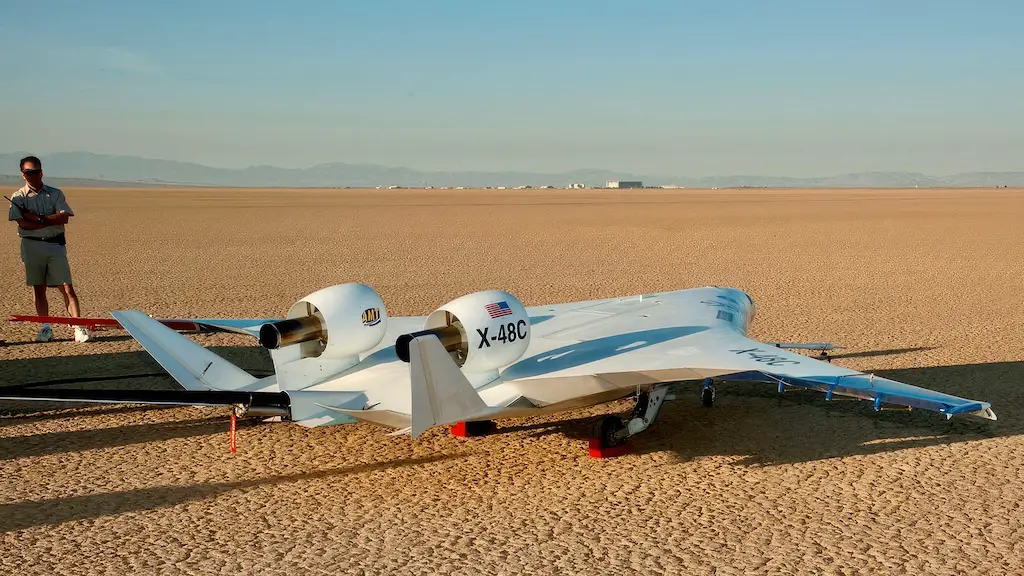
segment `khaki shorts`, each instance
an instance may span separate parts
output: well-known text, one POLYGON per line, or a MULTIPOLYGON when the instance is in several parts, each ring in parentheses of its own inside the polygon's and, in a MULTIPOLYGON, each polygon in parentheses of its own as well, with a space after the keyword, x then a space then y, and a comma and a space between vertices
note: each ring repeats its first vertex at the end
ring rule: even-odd
POLYGON ((67 257, 66 247, 58 244, 22 238, 21 243, 21 253, 22 261, 25 265, 26 281, 28 285, 35 286, 39 285, 56 286, 72 283, 69 263, 67 257))

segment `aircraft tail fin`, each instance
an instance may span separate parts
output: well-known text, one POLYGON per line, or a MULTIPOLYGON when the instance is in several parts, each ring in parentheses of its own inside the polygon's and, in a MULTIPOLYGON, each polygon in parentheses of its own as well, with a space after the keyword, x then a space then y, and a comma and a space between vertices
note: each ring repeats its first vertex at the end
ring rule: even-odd
POLYGON ((431 427, 463 421, 484 419, 499 412, 500 408, 488 407, 434 334, 415 337, 409 344, 412 396, 411 435, 414 439, 431 427))
POLYGON ((113 316, 130 335, 180 384, 188 390, 243 390, 256 384, 258 379, 225 359, 169 327, 139 311, 133 310, 112 312, 113 316))

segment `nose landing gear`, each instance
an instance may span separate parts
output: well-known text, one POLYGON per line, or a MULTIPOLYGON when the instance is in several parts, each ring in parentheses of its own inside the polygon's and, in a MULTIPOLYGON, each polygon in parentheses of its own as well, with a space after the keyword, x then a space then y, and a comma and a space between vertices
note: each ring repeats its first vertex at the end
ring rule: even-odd
POLYGON ((711 384, 711 379, 706 379, 701 392, 701 399, 702 405, 708 408, 713 406, 715 398, 715 388, 711 384))

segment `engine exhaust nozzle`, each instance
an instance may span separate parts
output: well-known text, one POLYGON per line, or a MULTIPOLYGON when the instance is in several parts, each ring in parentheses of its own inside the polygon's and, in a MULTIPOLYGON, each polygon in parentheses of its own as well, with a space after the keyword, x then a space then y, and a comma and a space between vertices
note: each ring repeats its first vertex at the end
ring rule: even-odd
POLYGON ((426 335, 433 335, 437 336, 443 346, 447 351, 452 352, 461 348, 463 344, 463 336, 461 330, 456 326, 450 326, 452 325, 439 328, 430 329, 412 333, 400 335, 396 340, 396 353, 400 360, 407 363, 410 362, 410 343, 414 338, 426 335))
POLYGON ((259 343, 267 349, 275 349, 285 346, 318 339, 326 339, 326 332, 320 319, 315 316, 306 316, 262 325, 259 334, 259 343))

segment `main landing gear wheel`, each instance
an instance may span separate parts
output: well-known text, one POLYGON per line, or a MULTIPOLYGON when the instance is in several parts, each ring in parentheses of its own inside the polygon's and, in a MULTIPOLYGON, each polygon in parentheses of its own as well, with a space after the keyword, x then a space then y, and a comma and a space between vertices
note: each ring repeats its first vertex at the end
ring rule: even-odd
POLYGON ((604 449, 613 448, 625 444, 626 436, 620 433, 627 427, 621 417, 616 415, 605 415, 596 425, 594 431, 594 437, 599 443, 599 448, 604 449))

